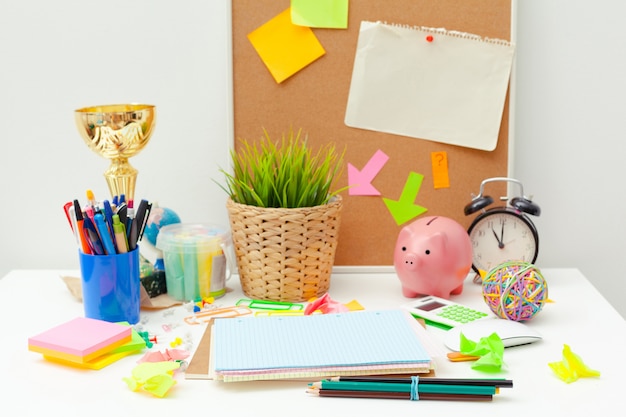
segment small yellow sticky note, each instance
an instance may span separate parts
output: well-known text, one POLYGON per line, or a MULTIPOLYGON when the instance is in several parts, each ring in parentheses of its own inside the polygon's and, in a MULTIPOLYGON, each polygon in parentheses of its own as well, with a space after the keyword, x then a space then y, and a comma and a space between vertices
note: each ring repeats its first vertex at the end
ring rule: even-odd
POLYGON ((291 12, 289 8, 248 34, 248 38, 277 83, 282 82, 325 54, 324 49, 311 29, 307 27, 294 25, 291 21, 291 12))
POLYGON ((450 186, 448 170, 448 166, 447 153, 442 151, 440 152, 431 152, 431 161, 433 177, 434 185, 435 189, 445 188, 449 188, 450 186))

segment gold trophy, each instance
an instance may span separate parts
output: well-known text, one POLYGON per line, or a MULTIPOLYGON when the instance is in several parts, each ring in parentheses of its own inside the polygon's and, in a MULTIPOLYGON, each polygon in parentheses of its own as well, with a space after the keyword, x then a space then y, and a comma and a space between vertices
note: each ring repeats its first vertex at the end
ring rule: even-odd
POLYGON ((127 201, 133 201, 136 181, 138 171, 130 165, 128 159, 141 151, 148 142, 152 134, 155 123, 155 106, 144 104, 116 104, 114 105, 104 105, 81 108, 75 111, 75 121, 81 136, 89 148, 101 156, 111 160, 111 164, 104 174, 112 197, 124 194, 127 201))

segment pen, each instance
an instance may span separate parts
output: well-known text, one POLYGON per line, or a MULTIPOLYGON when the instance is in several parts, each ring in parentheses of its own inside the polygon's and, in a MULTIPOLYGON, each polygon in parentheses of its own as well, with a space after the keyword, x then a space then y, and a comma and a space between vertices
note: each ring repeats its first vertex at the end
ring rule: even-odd
POLYGON ((126 233, 124 224, 120 220, 119 214, 113 214, 113 228, 117 249, 117 253, 124 253, 128 252, 128 245, 126 233))
POLYGON ((94 211, 94 207, 90 205, 87 205, 85 208, 85 213, 86 217, 90 219, 93 224, 94 221, 94 216, 95 212, 94 211))
POLYGON ((78 238, 80 242, 83 253, 88 254, 93 254, 85 235, 84 226, 84 219, 81 207, 77 199, 73 200, 74 213, 76 225, 76 230, 78 238))
POLYGON ((104 217, 101 213, 96 213, 94 216, 95 226, 103 246, 104 250, 107 255, 112 255, 116 254, 115 248, 109 231, 105 222, 104 217))
POLYGON ((83 227, 84 231, 84 235, 91 249, 91 252, 96 255, 104 255, 104 250, 97 231, 93 222, 89 217, 84 217, 83 227))
POLYGON ((113 228, 113 211, 110 204, 108 200, 103 200, 103 208, 104 218, 106 222, 107 228, 112 241, 114 248, 116 254, 117 252, 117 246, 113 228))
POLYGON ((131 249, 130 240, 131 227, 134 219, 135 213, 134 207, 132 201, 128 201, 126 204, 127 208, 126 227, 127 238, 129 241, 129 249, 131 249))
POLYGON ((97 203, 93 192, 91 189, 87 189, 89 190, 86 190, 87 204, 89 206, 96 207, 97 203))
POLYGON ((134 219, 132 220, 130 233, 128 241, 129 245, 129 250, 134 250, 137 244, 139 237, 140 232, 144 222, 148 203, 147 199, 140 202, 134 219))
POLYGON ((152 203, 148 203, 147 206, 146 212, 141 227, 138 238, 138 241, 141 241, 143 237, 144 232, 149 218, 152 206, 152 203))
POLYGON ((75 231, 74 225, 72 219, 70 215, 71 207, 72 209, 73 203, 71 202, 66 202, 64 206, 64 211, 71 228, 75 231))

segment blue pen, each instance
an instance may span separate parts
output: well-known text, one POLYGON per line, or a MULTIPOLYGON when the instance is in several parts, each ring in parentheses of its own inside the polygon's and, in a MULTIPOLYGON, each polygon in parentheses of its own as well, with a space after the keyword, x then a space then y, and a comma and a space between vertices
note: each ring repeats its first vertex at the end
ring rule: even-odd
POLYGON ((113 211, 111 206, 108 200, 103 201, 104 210, 104 214, 107 227, 114 247, 115 253, 117 253, 117 246, 115 237, 113 229, 113 211))
POLYGON ((89 246, 93 254, 98 255, 105 255, 104 250, 97 231, 95 226, 90 217, 85 216, 83 220, 83 229, 84 235, 89 246))
POLYGON ((96 213, 94 216, 95 225, 101 240, 102 244, 107 255, 115 255, 116 253, 112 238, 104 219, 104 216, 100 213, 96 213))

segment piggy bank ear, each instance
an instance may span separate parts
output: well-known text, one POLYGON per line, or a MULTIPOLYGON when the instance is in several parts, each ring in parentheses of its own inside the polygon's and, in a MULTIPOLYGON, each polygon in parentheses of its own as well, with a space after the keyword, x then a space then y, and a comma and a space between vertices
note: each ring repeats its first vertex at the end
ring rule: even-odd
POLYGON ((437 232, 432 235, 429 239, 429 243, 431 247, 431 250, 435 250, 440 253, 444 251, 447 247, 448 239, 447 234, 441 232, 437 232))

